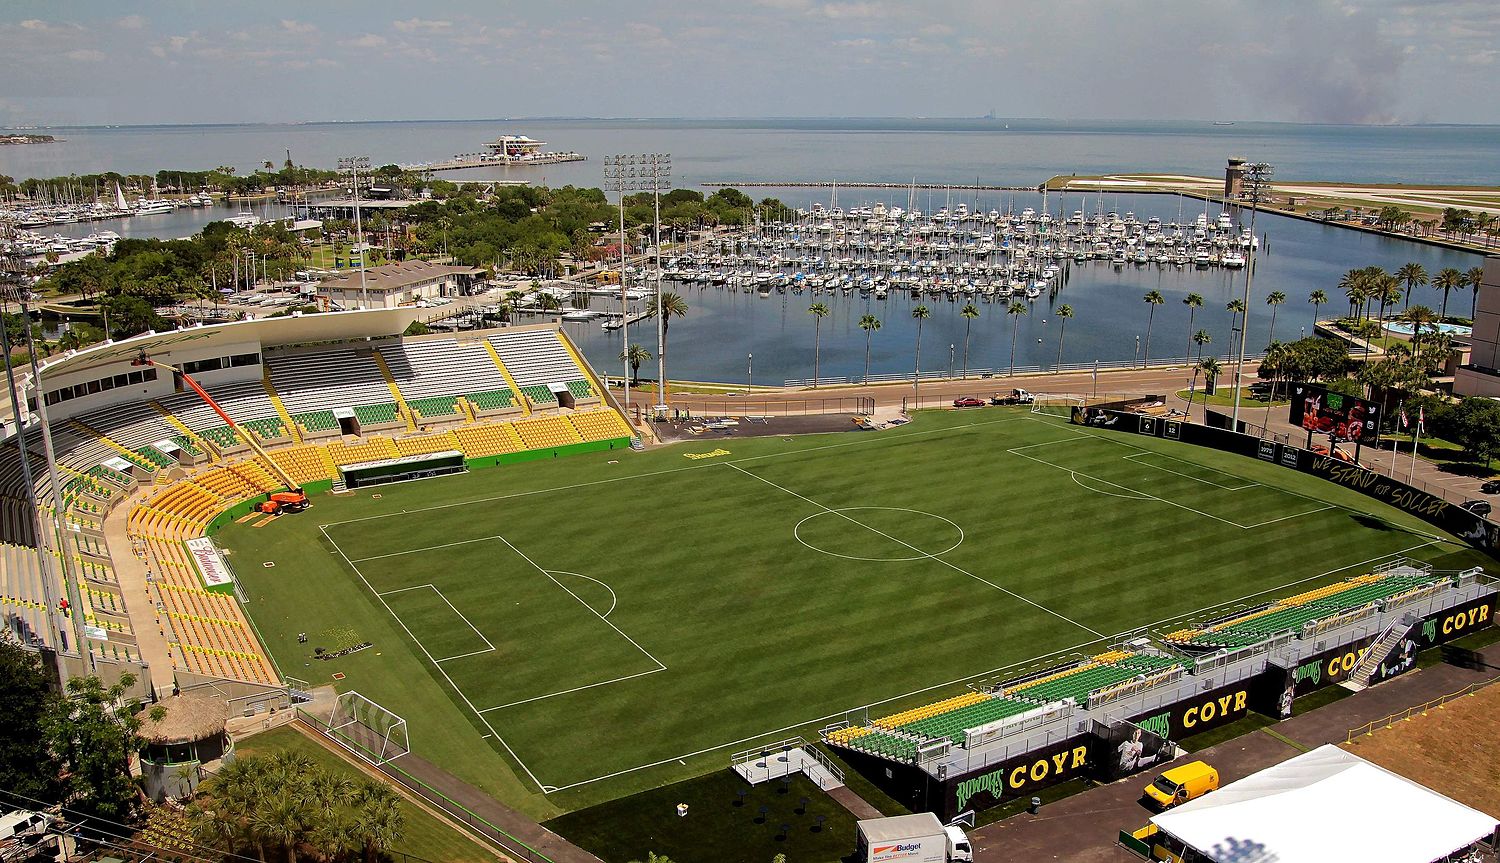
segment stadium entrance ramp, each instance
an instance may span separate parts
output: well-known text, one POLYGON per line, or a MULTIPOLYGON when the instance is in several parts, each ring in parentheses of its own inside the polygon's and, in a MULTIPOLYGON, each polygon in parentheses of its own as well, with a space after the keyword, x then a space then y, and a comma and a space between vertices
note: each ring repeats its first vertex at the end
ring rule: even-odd
POLYGON ((753 786, 775 779, 801 772, 822 790, 827 791, 844 785, 844 773, 814 747, 810 746, 800 737, 793 737, 770 745, 737 753, 731 757, 731 768, 753 786))

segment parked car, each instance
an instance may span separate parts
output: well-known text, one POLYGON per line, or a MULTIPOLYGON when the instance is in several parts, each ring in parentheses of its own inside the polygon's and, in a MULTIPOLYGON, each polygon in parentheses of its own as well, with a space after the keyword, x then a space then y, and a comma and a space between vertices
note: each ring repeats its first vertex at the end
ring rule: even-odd
POLYGON ((1493 507, 1489 501, 1475 499, 1464 501, 1461 505, 1462 508, 1474 514, 1484 517, 1490 516, 1493 507))
POLYGON ((976 397, 967 396, 955 399, 953 404, 956 408, 984 406, 986 404, 984 400, 976 397))
POLYGON ((1193 761, 1168 770, 1146 788, 1143 796, 1165 809, 1185 803, 1219 788, 1219 776, 1217 770, 1203 761, 1193 761))
POLYGON ((1492 495, 1500 493, 1500 479, 1495 479, 1484 482, 1481 487, 1481 493, 1492 495))

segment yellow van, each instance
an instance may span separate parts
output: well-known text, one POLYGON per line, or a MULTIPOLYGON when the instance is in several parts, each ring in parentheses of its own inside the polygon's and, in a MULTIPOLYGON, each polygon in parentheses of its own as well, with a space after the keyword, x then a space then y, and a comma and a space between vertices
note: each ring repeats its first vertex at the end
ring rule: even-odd
POLYGON ((1194 761, 1168 770, 1145 789, 1144 795, 1164 809, 1169 808, 1199 797, 1219 788, 1219 776, 1216 769, 1201 761, 1194 761))

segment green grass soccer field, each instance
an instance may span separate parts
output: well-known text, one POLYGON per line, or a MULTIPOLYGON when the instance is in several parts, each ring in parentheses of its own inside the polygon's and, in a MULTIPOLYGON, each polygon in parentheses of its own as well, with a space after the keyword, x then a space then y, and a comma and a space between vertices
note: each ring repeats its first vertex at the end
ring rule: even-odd
POLYGON ((316 498, 313 509, 262 528, 234 525, 220 534, 250 599, 247 608, 284 674, 358 691, 408 719, 413 750, 539 817, 724 767, 734 751, 818 729, 863 706, 874 716, 955 694, 967 682, 1005 669, 1102 647, 1112 636, 1234 604, 1280 589, 1350 576, 1397 554, 1457 568, 1483 559, 1423 523, 1343 488, 1266 463, 1165 441, 1090 430, 1021 410, 922 413, 914 423, 885 432, 699 441, 643 452, 600 453, 316 498), (374 647, 325 662, 312 654, 362 640, 374 647), (718 448, 729 454, 691 460, 718 448))

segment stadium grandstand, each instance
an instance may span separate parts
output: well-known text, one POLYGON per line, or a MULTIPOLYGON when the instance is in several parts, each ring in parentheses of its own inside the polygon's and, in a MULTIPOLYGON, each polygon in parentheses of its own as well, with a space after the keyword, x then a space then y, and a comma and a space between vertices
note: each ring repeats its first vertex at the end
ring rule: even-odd
POLYGON ((473 466, 631 444, 632 431, 600 382, 562 332, 551 324, 453 335, 401 337, 417 310, 393 309, 249 321, 151 334, 57 356, 42 367, 42 387, 58 480, 63 531, 52 530, 51 482, 33 394, 28 429, 0 442, 0 604, 7 628, 25 645, 60 653, 88 671, 108 662, 138 673, 143 663, 131 623, 158 627, 171 655, 171 675, 152 668, 155 688, 218 678, 279 687, 284 682, 239 606, 227 566, 201 539, 227 518, 243 516, 290 478, 311 493, 341 488, 347 472, 446 454, 473 466), (119 555, 132 555, 146 574, 149 598, 124 595, 113 573, 119 555), (185 371, 235 420, 236 431, 181 379, 185 371), (121 517, 128 545, 107 546, 105 520, 121 517), (22 466, 23 439, 34 487, 27 489, 22 466), (136 364, 143 352, 163 367, 136 364))
POLYGON ((1223 613, 1211 619, 1153 634, 1137 633, 1111 649, 972 684, 967 692, 873 718, 853 717, 823 728, 820 737, 868 776, 888 778, 887 789, 904 801, 956 815, 980 776, 1003 776, 1013 783, 996 796, 1011 795, 1065 778, 1060 746, 1066 744, 1091 769, 1099 769, 1098 740, 1114 727, 1139 728, 1172 740, 1237 719, 1250 709, 1286 715, 1291 699, 1329 684, 1359 687, 1406 671, 1409 647, 1438 640, 1434 622, 1485 618, 1495 590, 1479 570, 1436 572, 1427 565, 1396 558, 1361 575, 1267 603, 1223 613))

